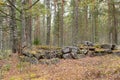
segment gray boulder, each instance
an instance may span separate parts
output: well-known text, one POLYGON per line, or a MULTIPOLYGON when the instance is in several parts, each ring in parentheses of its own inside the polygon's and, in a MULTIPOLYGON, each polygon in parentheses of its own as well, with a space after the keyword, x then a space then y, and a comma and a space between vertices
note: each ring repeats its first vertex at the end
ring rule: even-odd
POLYGON ((72 59, 72 57, 70 53, 66 53, 68 54, 63 54, 62 58, 63 57, 65 59, 72 59))
POLYGON ((56 58, 57 57, 57 53, 54 51, 45 51, 44 56, 43 54, 44 58, 45 59, 49 59, 56 58))
POLYGON ((39 62, 37 58, 33 57, 29 59, 29 62, 32 64, 38 64, 39 62))
POLYGON ((30 57, 34 57, 32 56, 34 55, 26 51, 22 51, 22 55, 30 57))
POLYGON ((71 52, 71 48, 69 46, 67 47, 62 48, 62 52, 63 54, 70 53, 71 52))
POLYGON ((111 49, 107 49, 103 51, 105 52, 103 53, 111 54, 112 52, 112 50, 111 49))
POLYGON ((80 53, 85 55, 89 52, 88 51, 87 49, 83 49, 79 51, 81 52, 80 53))
POLYGON ((38 59, 39 61, 39 59, 43 59, 44 55, 43 53, 37 53, 33 55, 35 56, 34 57, 38 59))
POLYGON ((69 46, 62 48, 62 51, 60 51, 64 54, 69 53, 75 53, 79 54, 80 52, 79 48, 74 46, 69 46))
POLYGON ((74 46, 66 46, 68 47, 64 47, 61 52, 62 52, 62 58, 67 59, 78 59, 78 54, 80 54, 80 51, 78 47, 74 46))
POLYGON ((120 52, 115 52, 112 54, 119 56, 120 56, 120 52))
POLYGON ((84 41, 84 43, 82 43, 86 46, 94 46, 94 44, 92 42, 88 41, 84 41))
POLYGON ((74 59, 78 59, 78 54, 76 53, 71 53, 72 58, 74 59))
POLYGON ((79 48, 74 46, 72 46, 70 47, 72 51, 71 52, 71 53, 75 53, 79 54, 80 52, 79 48))
POLYGON ((101 48, 106 49, 114 50, 116 46, 111 44, 103 44, 102 43, 101 48))
POLYGON ((59 50, 54 51, 56 52, 56 57, 58 58, 62 58, 63 53, 59 50))

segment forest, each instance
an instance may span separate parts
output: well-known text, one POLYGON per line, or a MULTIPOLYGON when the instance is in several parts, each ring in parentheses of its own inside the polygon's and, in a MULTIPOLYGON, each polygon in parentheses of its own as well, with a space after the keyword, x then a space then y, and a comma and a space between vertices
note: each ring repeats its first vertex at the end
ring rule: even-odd
POLYGON ((0 0, 0 80, 120 80, 120 36, 119 38, 120 32, 120 0, 0 0))

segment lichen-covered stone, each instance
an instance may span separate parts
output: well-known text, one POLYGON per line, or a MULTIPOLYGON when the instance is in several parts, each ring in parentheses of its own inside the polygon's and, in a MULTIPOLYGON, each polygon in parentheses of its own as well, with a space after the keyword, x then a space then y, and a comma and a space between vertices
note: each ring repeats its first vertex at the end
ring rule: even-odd
POLYGON ((65 59, 72 59, 72 57, 70 53, 66 53, 68 54, 63 54, 62 58, 63 57, 65 59))

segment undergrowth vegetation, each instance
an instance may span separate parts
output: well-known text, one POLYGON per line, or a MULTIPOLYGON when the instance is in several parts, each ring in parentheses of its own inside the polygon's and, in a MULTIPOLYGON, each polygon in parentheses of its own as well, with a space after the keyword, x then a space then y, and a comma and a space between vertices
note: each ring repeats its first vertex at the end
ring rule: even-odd
POLYGON ((9 58, 9 57, 11 54, 12 53, 11 50, 0 50, 0 60, 9 58))

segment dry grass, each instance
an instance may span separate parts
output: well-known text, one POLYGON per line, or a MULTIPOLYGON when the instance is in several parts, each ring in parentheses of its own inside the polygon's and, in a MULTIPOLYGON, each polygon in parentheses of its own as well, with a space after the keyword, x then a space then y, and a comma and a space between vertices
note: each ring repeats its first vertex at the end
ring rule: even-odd
POLYGON ((12 56, 7 63, 11 64, 11 67, 9 71, 4 72, 3 80, 120 80, 120 57, 113 55, 104 55, 106 56, 94 57, 88 57, 76 60, 69 59, 67 60, 60 60, 60 62, 56 64, 52 65, 41 64, 35 65, 31 65, 28 63, 23 63, 26 64, 22 67, 22 71, 20 73, 20 69, 16 66, 19 64, 19 60, 15 57, 17 56, 12 56))

